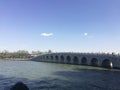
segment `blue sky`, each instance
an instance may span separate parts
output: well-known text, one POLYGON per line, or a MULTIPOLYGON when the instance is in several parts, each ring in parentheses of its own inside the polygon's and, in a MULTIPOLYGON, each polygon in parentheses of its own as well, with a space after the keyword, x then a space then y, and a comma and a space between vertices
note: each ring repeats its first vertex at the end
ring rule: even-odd
POLYGON ((4 50, 15 51, 21 49, 29 50, 29 51, 33 50, 37 50, 46 51, 49 49, 59 52, 67 51, 80 52, 113 52, 120 53, 120 0, 0 0, 0 50, 4 50))

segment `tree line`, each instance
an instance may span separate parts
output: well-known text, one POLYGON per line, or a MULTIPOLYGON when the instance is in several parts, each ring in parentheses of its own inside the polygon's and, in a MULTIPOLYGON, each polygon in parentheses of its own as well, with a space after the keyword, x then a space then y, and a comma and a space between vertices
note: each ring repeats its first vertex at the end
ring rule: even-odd
POLYGON ((42 52, 38 50, 39 51, 34 51, 30 52, 26 50, 19 50, 14 52, 10 52, 6 50, 2 51, 0 53, 0 59, 9 58, 30 58, 34 56, 46 53, 51 53, 53 51, 49 50, 46 52, 42 52))

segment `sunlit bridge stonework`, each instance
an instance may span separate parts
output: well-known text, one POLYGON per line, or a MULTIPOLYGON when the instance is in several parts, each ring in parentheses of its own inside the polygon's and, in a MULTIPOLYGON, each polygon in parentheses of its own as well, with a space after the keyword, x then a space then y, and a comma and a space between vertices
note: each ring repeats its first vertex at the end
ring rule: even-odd
POLYGON ((108 54, 100 53, 102 54, 98 53, 50 53, 48 54, 44 54, 36 57, 32 59, 33 61, 48 62, 57 63, 68 64, 83 65, 87 65, 100 67, 111 68, 120 68, 120 56, 118 55, 108 54))

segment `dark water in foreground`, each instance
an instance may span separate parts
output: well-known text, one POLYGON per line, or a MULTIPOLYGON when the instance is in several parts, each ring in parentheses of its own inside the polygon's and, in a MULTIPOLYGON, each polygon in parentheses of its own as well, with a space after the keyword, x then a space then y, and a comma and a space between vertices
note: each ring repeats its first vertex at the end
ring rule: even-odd
POLYGON ((88 66, 68 65, 64 64, 46 63, 39 62, 25 61, 8 61, 2 62, 1 60, 0 65, 0 90, 9 90, 9 88, 17 82, 20 81, 24 82, 30 89, 31 90, 120 90, 120 71, 118 70, 109 70, 101 68, 92 67, 88 66))

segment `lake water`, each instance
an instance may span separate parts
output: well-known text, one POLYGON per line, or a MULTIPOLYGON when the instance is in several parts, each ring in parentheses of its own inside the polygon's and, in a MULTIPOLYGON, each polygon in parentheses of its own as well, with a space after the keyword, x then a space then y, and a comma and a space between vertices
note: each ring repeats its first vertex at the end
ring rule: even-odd
POLYGON ((95 67, 88 66, 74 65, 63 64, 49 63, 40 62, 26 61, 0 61, 0 90, 9 90, 11 86, 15 84, 16 82, 20 81, 24 82, 28 86, 30 90, 120 90, 120 71, 118 70, 112 70, 95 67))

